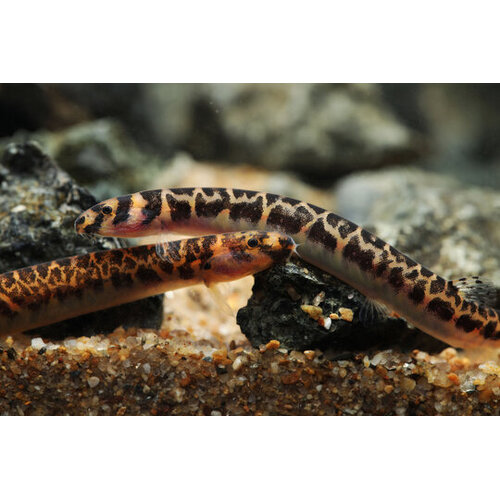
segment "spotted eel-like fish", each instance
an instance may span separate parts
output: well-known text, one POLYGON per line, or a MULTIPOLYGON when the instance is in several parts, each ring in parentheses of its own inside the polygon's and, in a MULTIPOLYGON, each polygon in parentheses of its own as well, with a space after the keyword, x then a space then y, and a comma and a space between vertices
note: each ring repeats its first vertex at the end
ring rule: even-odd
POLYGON ((234 280, 263 270, 288 258, 296 246, 291 238, 278 233, 253 231, 237 233, 215 235, 169 242, 164 245, 162 255, 158 256, 155 245, 145 245, 122 249, 114 249, 65 258, 8 272, 0 275, 0 334, 12 334, 168 291, 204 282, 208 286, 215 283, 234 280))
POLYGON ((479 288, 472 286, 469 278, 450 282, 427 269, 379 238, 352 222, 320 207, 301 201, 268 193, 226 188, 177 188, 144 191, 107 200, 96 205, 83 213, 75 222, 75 228, 79 233, 121 237, 136 237, 171 231, 189 234, 253 229, 279 231, 292 237, 298 245, 297 252, 302 258, 354 287, 370 299, 382 304, 425 332, 454 346, 461 347, 484 345, 500 347, 500 330, 499 313, 491 307, 490 290, 483 286, 479 288), (483 295, 486 300, 478 300, 483 295))

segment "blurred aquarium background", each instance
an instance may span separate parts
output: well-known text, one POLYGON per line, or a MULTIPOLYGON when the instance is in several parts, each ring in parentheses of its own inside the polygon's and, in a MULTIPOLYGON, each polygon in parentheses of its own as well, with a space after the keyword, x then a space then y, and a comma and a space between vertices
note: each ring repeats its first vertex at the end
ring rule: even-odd
MULTIPOLYGON (((500 287, 500 119, 500 85, 492 84, 0 84, 0 155, 8 144, 36 141, 44 152, 75 180, 77 186, 85 188, 98 200, 143 189, 189 186, 217 186, 260 190, 294 197, 335 211, 361 225, 439 273, 450 278, 476 274, 489 277, 500 287)), ((11 192, 3 181, 3 196, 9 198, 11 192)), ((7 200, 13 208, 22 202, 7 200)), ((77 246, 64 251, 80 251, 77 246)))
MULTIPOLYGON (((74 220, 98 200, 144 189, 205 186, 250 189, 290 196, 332 210, 359 224, 448 280, 477 275, 493 281, 500 302, 500 120, 497 110, 500 99, 500 85, 458 84, 0 84, 0 272, 68 256, 137 243, 110 238, 85 239, 74 232, 74 220)), ((268 302, 251 301, 253 278, 233 283, 226 294, 228 305, 239 312, 238 320, 225 314, 203 287, 169 292, 166 302, 161 295, 99 313, 90 320, 85 315, 57 328, 53 324, 36 335, 58 338, 133 327, 176 332, 181 338, 186 332, 208 345, 240 346, 249 341, 255 348, 277 337, 283 346, 301 349, 326 345, 332 338, 353 342, 357 350, 381 338, 367 335, 357 316, 365 299, 348 291, 338 304, 348 303, 355 322, 343 321, 334 338, 326 327, 306 316, 292 295, 277 314, 273 309, 286 285, 271 286, 260 277, 254 288, 266 291, 268 302)), ((429 342, 395 321, 391 330, 383 322, 379 331, 390 336, 388 345, 409 346, 402 338, 405 331, 412 347, 441 350, 445 344, 429 342)), ((295 275, 307 276, 297 286, 308 305, 322 293, 310 287, 310 272, 303 263, 295 275)), ((446 387, 453 384, 443 370, 446 387)), ((330 288, 337 293, 341 288, 337 282, 330 288)))
POLYGON ((370 230, 434 270, 448 277, 478 274, 487 276, 500 286, 500 162, 500 114, 500 85, 486 84, 0 84, 0 151, 10 144, 34 140, 67 173, 98 200, 143 189, 188 186, 218 186, 261 190, 294 197, 336 211, 370 230))
POLYGON ((34 138, 69 173, 98 197, 118 194, 149 187, 220 182, 224 185, 263 189, 291 192, 295 181, 311 187, 330 188, 350 174, 411 165, 424 171, 444 174, 462 183, 500 188, 500 117, 497 111, 500 100, 500 85, 486 84, 0 84, 0 145, 34 138))

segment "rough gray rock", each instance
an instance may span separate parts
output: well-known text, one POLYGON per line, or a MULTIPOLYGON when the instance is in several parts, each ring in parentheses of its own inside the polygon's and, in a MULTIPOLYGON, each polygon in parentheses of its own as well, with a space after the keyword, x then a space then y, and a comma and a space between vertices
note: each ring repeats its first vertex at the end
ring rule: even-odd
MULTIPOLYGON (((21 144, 11 144, 4 149, 0 163, 0 273, 68 256, 119 247, 118 240, 97 238, 92 242, 75 233, 73 225, 75 219, 82 211, 96 203, 95 198, 85 189, 80 187, 45 154, 35 142, 21 144)), ((34 333, 48 337, 75 336, 110 331, 121 325, 157 328, 161 323, 163 306, 161 297, 153 297, 104 311, 91 314, 39 329, 34 333)))
POLYGON ((335 192, 338 213, 356 222, 434 271, 449 279, 454 279, 466 276, 479 275, 491 279, 500 289, 500 191, 484 188, 467 186, 450 177, 431 173, 415 168, 396 168, 374 173, 364 173, 350 176, 339 183, 335 192))

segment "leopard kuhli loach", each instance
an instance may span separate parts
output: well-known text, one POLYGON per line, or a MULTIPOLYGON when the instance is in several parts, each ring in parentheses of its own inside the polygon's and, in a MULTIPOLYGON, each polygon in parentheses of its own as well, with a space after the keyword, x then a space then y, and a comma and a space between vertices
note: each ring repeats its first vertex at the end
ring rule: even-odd
POLYGON ((86 211, 76 220, 75 227, 79 233, 121 237, 134 237, 171 232, 194 234, 248 230, 276 231, 292 237, 297 245, 297 252, 303 259, 342 280, 365 295, 368 300, 382 305, 425 332, 456 347, 500 346, 500 324, 498 311, 494 309, 493 288, 477 277, 451 281, 434 273, 379 238, 352 222, 332 212, 305 202, 269 193, 227 188, 178 188, 144 191, 103 201, 86 211))

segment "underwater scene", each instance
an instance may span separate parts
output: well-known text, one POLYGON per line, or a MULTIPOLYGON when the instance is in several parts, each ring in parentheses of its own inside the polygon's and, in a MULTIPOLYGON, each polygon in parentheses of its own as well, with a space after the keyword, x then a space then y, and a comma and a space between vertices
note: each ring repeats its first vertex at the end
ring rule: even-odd
POLYGON ((500 176, 500 84, 303 84, 0 84, 0 415, 498 415, 500 411, 500 176))

